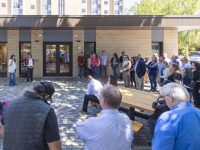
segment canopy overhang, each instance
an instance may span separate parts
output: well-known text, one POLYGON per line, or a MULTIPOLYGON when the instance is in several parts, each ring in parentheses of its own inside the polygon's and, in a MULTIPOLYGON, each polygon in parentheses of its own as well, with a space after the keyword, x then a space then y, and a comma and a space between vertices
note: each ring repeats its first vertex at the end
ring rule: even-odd
POLYGON ((200 16, 151 16, 125 15, 115 16, 117 15, 101 16, 63 16, 33 16, 25 15, 23 16, 0 16, 0 29, 14 29, 18 28, 23 29, 30 29, 28 28, 35 29, 72 29, 105 29, 105 30, 109 29, 113 30, 118 29, 123 30, 123 29, 127 30, 138 29, 176 29, 179 31, 183 31, 200 29, 200 16))

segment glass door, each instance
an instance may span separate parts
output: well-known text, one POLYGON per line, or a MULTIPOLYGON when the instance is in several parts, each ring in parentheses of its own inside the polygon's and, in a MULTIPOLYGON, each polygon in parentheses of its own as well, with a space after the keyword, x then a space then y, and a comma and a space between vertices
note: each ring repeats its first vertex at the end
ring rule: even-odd
POLYGON ((25 77, 27 76, 27 72, 26 68, 27 70, 26 66, 26 62, 28 58, 28 54, 32 53, 31 52, 31 43, 20 43, 20 54, 19 59, 20 59, 19 63, 20 61, 19 66, 19 71, 20 77, 25 77))
POLYGON ((8 51, 7 44, 5 43, 0 43, 0 77, 2 77, 3 75, 3 77, 7 76, 7 69, 8 55, 8 51))
POLYGON ((85 42, 84 47, 84 49, 85 57, 88 58, 90 57, 90 54, 95 53, 96 53, 96 43, 94 42, 85 42))
POLYGON ((71 76, 72 74, 72 53, 71 48, 72 48, 70 43, 45 43, 44 46, 44 75, 47 76, 61 76, 66 75, 71 76))

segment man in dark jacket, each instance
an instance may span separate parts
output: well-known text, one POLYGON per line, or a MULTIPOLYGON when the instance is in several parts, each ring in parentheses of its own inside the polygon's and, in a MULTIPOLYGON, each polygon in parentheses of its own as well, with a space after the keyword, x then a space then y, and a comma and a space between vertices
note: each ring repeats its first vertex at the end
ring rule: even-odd
POLYGON ((0 137, 4 138, 3 149, 6 150, 61 150, 60 136, 59 133, 57 119, 54 110, 47 102, 47 100, 51 100, 51 98, 55 90, 52 84, 48 82, 41 82, 34 86, 33 91, 26 91, 23 96, 13 100, 5 110, 4 115, 4 126, 0 126, 0 137))
POLYGON ((136 88, 142 90, 144 89, 144 83, 143 79, 144 81, 144 76, 146 72, 146 67, 144 61, 143 57, 142 59, 140 54, 138 54, 138 56, 136 58, 136 62, 134 70, 135 70, 135 74, 136 88))

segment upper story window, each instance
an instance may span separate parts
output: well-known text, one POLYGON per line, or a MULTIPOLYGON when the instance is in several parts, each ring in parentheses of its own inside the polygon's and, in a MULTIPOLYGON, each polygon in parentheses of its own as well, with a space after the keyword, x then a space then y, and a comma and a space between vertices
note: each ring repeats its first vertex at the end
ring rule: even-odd
POLYGON ((104 14, 108 14, 108 10, 104 10, 104 14))
POLYGON ((2 7, 6 7, 6 3, 2 3, 1 6, 2 7))
POLYGON ((20 8, 20 7, 19 3, 14 3, 14 6, 12 7, 16 8, 20 8))
POLYGON ((86 11, 86 9, 82 9, 82 13, 85 13, 86 11))
POLYGON ((108 1, 104 1, 104 5, 108 5, 108 1))
POLYGON ((86 3, 86 0, 82 0, 82 3, 86 3))
POLYGON ((30 9, 31 7, 31 9, 35 9, 35 5, 31 5, 30 9))

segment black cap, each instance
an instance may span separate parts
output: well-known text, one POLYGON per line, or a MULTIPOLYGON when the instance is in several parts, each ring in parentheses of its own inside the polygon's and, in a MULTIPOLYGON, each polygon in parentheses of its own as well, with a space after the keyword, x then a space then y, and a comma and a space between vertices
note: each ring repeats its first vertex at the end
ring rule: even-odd
POLYGON ((40 84, 36 85, 34 88, 35 91, 48 94, 49 95, 49 99, 51 100, 53 99, 51 99, 53 94, 54 94, 55 90, 55 89, 52 83, 50 82, 40 82, 40 84))

